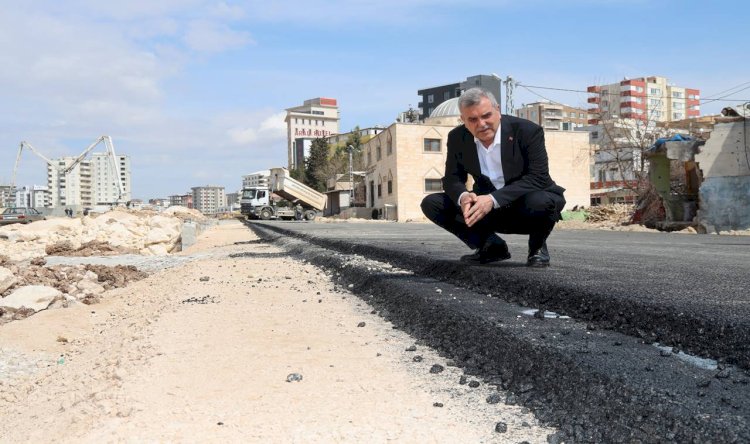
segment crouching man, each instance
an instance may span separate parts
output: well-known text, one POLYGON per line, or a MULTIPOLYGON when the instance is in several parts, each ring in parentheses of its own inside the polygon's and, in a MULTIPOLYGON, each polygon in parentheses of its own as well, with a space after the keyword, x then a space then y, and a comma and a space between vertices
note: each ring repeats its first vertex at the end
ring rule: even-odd
POLYGON ((464 124, 454 129, 448 134, 446 167, 443 179, 443 193, 427 195, 420 206, 427 218, 455 235, 476 252, 461 257, 462 261, 477 264, 483 264, 510 259, 507 243, 495 233, 529 234, 527 264, 531 267, 545 267, 551 264, 546 242, 565 204, 564 190, 550 178, 543 129, 531 121, 500 113, 499 105, 492 93, 479 88, 470 88, 459 97, 459 111, 464 124), (473 190, 469 191, 466 187, 468 175, 474 178, 473 190))

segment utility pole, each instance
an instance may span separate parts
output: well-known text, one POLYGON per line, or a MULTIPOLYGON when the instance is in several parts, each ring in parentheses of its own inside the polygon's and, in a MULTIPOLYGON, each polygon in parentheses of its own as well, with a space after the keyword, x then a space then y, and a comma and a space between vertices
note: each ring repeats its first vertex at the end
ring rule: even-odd
POLYGON ((506 87, 506 92, 505 113, 509 115, 513 114, 513 91, 516 84, 514 80, 511 76, 507 76, 504 82, 506 87))
POLYGON ((354 195, 353 172, 353 165, 352 158, 354 149, 352 145, 348 145, 347 147, 349 158, 349 181, 350 185, 349 200, 350 198, 349 207, 351 207, 354 205, 354 195))

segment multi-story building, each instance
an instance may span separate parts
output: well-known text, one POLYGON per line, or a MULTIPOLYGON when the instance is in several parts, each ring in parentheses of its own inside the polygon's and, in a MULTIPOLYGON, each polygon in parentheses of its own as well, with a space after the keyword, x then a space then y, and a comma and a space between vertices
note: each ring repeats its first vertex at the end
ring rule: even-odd
POLYGON ((89 162, 91 166, 91 194, 92 200, 95 205, 107 205, 119 202, 129 202, 131 199, 131 174, 130 157, 122 155, 117 155, 115 160, 118 164, 118 171, 114 167, 111 162, 109 155, 105 153, 93 153, 89 162), (118 172, 122 189, 122 196, 118 185, 117 178, 118 172))
POLYGON ((547 102, 534 102, 536 103, 525 104, 520 108, 515 110, 515 115, 522 118, 532 121, 543 127, 545 131, 551 130, 554 131, 560 130, 567 131, 574 130, 588 125, 588 114, 586 110, 565 105, 547 102))
POLYGON ((5 208, 13 205, 14 196, 13 195, 13 187, 9 185, 0 185, 0 208, 5 208))
POLYGON ((232 210, 236 208, 238 209, 239 207, 239 199, 240 193, 236 192, 232 193, 226 193, 225 197, 226 199, 226 204, 225 206, 232 210))
POLYGON ((288 166, 290 170, 294 169, 303 164, 308 154, 312 141, 318 138, 324 138, 339 132, 339 111, 336 99, 320 97, 303 101, 303 105, 287 109, 285 120, 287 126, 288 148, 288 166))
POLYGON ((226 202, 225 190, 224 187, 207 185, 200 187, 195 187, 191 188, 193 196, 193 204, 195 209, 207 215, 216 215, 220 208, 224 207, 226 202))
POLYGON ((187 207, 188 208, 193 208, 193 196, 192 192, 187 194, 179 195, 171 195, 168 197, 170 206, 174 205, 187 207))
POLYGON ((262 170, 243 176, 242 185, 243 188, 268 188, 268 179, 270 175, 270 170, 262 170))
POLYGON ((423 121, 432 115, 432 112, 442 103, 453 98, 459 97, 463 91, 473 87, 480 87, 492 93, 499 102, 501 95, 501 81, 496 75, 474 75, 461 82, 437 86, 418 90, 417 94, 422 98, 418 105, 419 119, 423 121))
POLYGON ((50 206, 50 197, 48 189, 46 186, 35 185, 31 187, 26 186, 16 189, 15 200, 15 207, 34 208, 45 208, 50 206))
POLYGON ((596 105, 588 110, 592 116, 588 123, 596 125, 602 120, 608 120, 613 118, 630 119, 646 122, 663 122, 700 116, 700 93, 698 89, 682 87, 670 84, 667 78, 656 76, 652 76, 624 80, 613 84, 589 86, 587 90, 591 95, 587 102, 596 105))
MULTIPOLYGON (((458 98, 454 98, 440 104, 424 123, 394 123, 365 144, 363 152, 365 160, 366 207, 375 211, 380 218, 402 221, 413 220, 425 220, 419 205, 426 195, 441 191, 447 151, 447 137, 449 132, 459 124, 458 98)), ((588 206, 590 200, 589 183, 589 149, 588 134, 580 131, 553 131, 545 135, 551 177, 566 190, 567 209, 576 206, 588 206)))
POLYGON ((76 160, 72 157, 65 157, 54 160, 47 168, 47 186, 50 192, 50 207, 86 207, 98 205, 111 205, 119 203, 125 203, 131 200, 131 172, 129 156, 119 155, 115 157, 119 170, 119 178, 123 188, 121 194, 118 182, 118 174, 107 153, 94 153, 91 158, 79 162, 67 175, 64 170, 76 160))

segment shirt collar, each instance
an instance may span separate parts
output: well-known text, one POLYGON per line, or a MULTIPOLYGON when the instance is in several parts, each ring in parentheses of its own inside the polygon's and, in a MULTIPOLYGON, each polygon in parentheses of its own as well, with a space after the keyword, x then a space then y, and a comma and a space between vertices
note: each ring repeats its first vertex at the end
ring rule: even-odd
MULTIPOLYGON (((492 145, 489 145, 491 146, 485 150, 488 151, 494 148, 494 146, 499 146, 501 143, 501 125, 498 125, 497 131, 496 131, 492 145)), ((476 137, 474 137, 474 140, 477 147, 484 149, 484 146, 482 142, 476 137)))

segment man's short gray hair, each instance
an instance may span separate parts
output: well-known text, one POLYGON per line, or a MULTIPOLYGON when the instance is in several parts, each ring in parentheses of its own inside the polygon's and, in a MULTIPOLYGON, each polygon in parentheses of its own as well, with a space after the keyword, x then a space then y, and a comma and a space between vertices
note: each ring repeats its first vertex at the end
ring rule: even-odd
POLYGON ((487 98, 493 107, 498 107, 498 103, 494 95, 488 91, 478 87, 473 87, 463 92, 460 97, 458 102, 459 110, 461 110, 467 107, 478 105, 483 98, 487 98))

